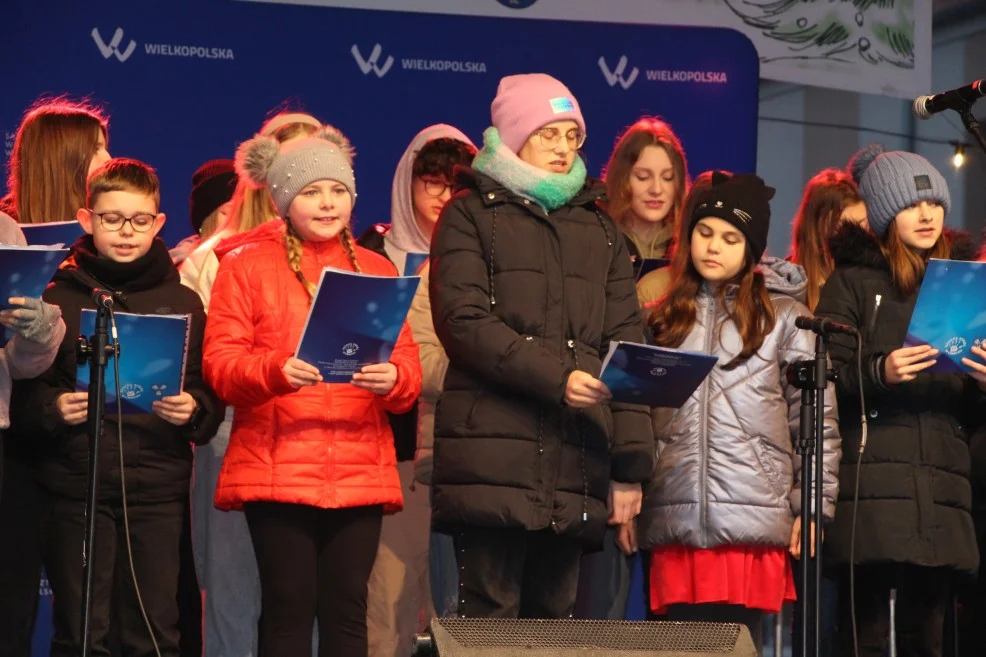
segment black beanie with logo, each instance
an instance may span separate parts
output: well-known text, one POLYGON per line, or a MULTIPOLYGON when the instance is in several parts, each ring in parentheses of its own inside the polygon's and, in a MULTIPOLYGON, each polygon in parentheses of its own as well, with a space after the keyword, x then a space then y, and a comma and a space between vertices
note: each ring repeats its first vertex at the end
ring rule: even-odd
POLYGON ((759 262, 766 248, 771 214, 770 202, 776 191, 755 174, 740 174, 730 175, 716 170, 712 175, 711 186, 701 193, 700 197, 690 220, 690 231, 701 218, 712 217, 721 219, 733 225, 743 233, 754 257, 755 262, 759 262))

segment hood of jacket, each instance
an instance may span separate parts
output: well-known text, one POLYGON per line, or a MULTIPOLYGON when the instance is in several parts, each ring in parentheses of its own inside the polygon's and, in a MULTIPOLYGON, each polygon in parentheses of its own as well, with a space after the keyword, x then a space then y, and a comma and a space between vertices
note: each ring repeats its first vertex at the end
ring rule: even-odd
POLYGON ((412 191, 413 169, 414 162, 422 148, 427 144, 438 139, 449 138, 474 146, 473 142, 463 133, 455 127, 444 124, 437 124, 426 128, 417 134, 408 146, 398 163, 392 183, 391 220, 390 228, 385 235, 385 241, 403 253, 428 253, 430 249, 430 238, 423 233, 415 220, 412 191))
POLYGON ((760 270, 764 276, 768 291, 783 294, 793 298, 801 303, 805 303, 808 284, 807 275, 801 266, 776 257, 768 256, 761 259, 760 270))
MULTIPOLYGON (((837 266, 861 266, 890 271, 890 265, 882 251, 876 236, 852 222, 844 222, 829 240, 829 249, 837 266)), ((977 256, 977 246, 970 233, 946 228, 944 232, 951 240, 950 260, 974 261, 977 256)))

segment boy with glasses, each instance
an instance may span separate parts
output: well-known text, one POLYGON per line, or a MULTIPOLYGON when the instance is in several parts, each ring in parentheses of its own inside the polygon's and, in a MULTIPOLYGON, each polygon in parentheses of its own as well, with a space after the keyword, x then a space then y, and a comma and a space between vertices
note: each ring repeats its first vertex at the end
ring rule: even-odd
MULTIPOLYGON (((81 643, 82 556, 88 464, 87 392, 76 392, 77 365, 75 351, 82 309, 93 309, 92 290, 99 287, 112 293, 115 310, 143 314, 190 314, 191 322, 183 391, 154 402, 153 413, 124 415, 120 440, 111 417, 107 417, 101 450, 96 534, 91 640, 92 654, 109 654, 108 637, 112 617, 124 654, 155 654, 153 644, 141 612, 133 582, 127 540, 129 530, 133 568, 146 614, 162 656, 179 655, 177 590, 179 563, 179 543, 192 466, 191 443, 203 443, 215 434, 224 410, 201 376, 201 352, 205 315, 198 294, 182 285, 164 242, 156 237, 166 221, 159 209, 160 193, 157 175, 149 166, 134 160, 114 159, 95 170, 88 180, 87 207, 79 210, 76 217, 88 234, 79 239, 44 295, 45 302, 61 306, 67 329, 53 366, 29 384, 18 418, 41 442, 40 482, 47 494, 43 514, 42 554, 54 596, 54 635, 51 648, 52 657, 78 655, 81 643), (126 479, 126 523, 122 492, 123 474, 126 479)), ((128 352, 124 337, 120 357, 134 360, 158 358, 158 354, 128 352)))

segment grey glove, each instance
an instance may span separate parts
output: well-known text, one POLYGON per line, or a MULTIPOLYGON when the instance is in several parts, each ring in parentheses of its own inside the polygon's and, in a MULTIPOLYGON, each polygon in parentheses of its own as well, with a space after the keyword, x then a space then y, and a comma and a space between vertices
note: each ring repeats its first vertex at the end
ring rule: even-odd
POLYGON ((26 339, 41 344, 46 343, 51 337, 52 331, 61 314, 60 308, 45 302, 38 298, 25 298, 24 305, 6 310, 4 313, 11 322, 10 328, 26 339))

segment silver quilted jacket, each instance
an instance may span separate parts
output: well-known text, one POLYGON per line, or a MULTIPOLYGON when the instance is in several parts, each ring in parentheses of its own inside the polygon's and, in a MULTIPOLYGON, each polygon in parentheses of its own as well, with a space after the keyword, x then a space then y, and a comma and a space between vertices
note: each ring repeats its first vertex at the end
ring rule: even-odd
MULTIPOLYGON (((814 359, 814 334, 794 327, 795 318, 810 311, 799 301, 804 295, 807 280, 801 267, 773 258, 765 258, 762 266, 776 315, 776 325, 755 356, 729 372, 717 366, 681 409, 657 409, 654 414, 655 433, 659 441, 657 466, 645 493, 638 529, 642 549, 669 544, 708 548, 726 544, 788 546, 794 517, 800 513, 800 458, 795 449, 799 436, 801 391, 788 384, 784 375, 790 362, 814 359)), ((697 300, 697 321, 681 349, 718 355, 720 365, 727 363, 741 350, 742 342, 735 327, 709 293, 703 289, 697 300)), ((825 396, 823 514, 831 519, 838 490, 838 466, 841 454, 835 391, 830 383, 825 396)))

